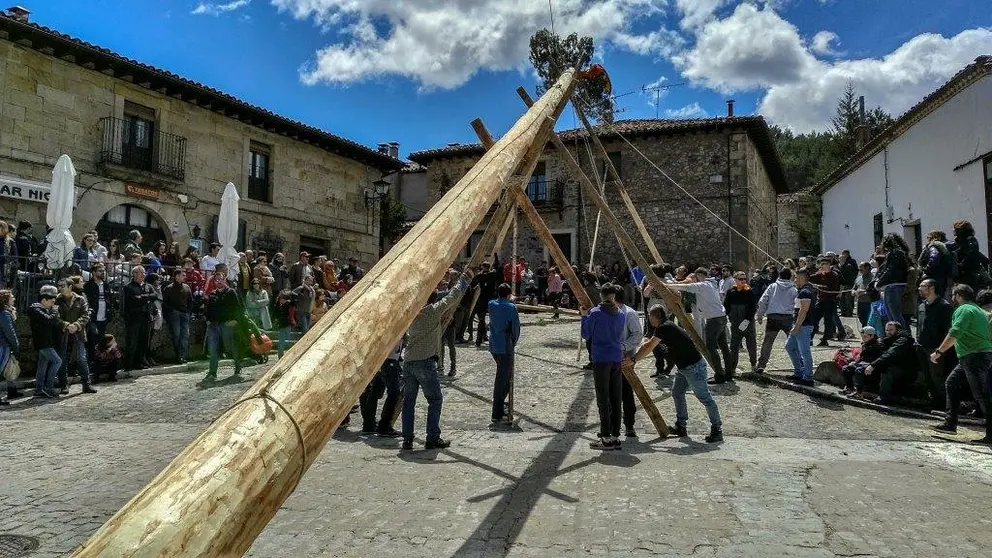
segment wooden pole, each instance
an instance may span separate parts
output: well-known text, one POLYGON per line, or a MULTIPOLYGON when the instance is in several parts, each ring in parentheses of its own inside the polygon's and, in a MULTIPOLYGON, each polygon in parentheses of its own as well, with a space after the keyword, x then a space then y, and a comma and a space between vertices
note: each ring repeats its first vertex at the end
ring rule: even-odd
MULTIPOLYGON (((682 306, 681 295, 667 285, 651 270, 650 263, 634 242, 632 238, 590 180, 557 134, 552 133, 550 137, 556 148, 562 153, 562 157, 579 182, 584 191, 601 212, 621 243, 642 269, 648 282, 661 296, 670 310, 678 317, 692 339, 694 344, 712 368, 712 358, 697 328, 682 306)), ((516 90, 527 106, 534 106, 529 94, 522 87, 516 90)))
MULTIPOLYGON (((578 300, 580 307, 591 308, 594 304, 562 251, 554 239, 552 234, 529 198, 521 188, 516 191, 517 204, 528 219, 538 236, 547 247, 556 265, 560 267, 567 280, 574 286, 572 290, 578 300)), ((669 429, 660 412, 634 371, 632 367, 623 367, 622 372, 636 394, 643 408, 660 436, 668 436, 669 429)), ((477 126, 473 125, 485 147, 489 148, 488 142, 493 140, 486 130, 484 124, 480 121, 477 126)), ((531 101, 527 105, 533 104, 527 92, 521 88, 517 92, 523 91, 524 101, 531 101)), ((581 355, 582 341, 580 337, 579 351, 581 355)), ((551 137, 558 137, 552 132, 551 137)), ((588 179, 583 172, 582 177, 588 179)))
POLYGON ((646 227, 628 193, 622 181, 618 171, 609 157, 608 153, 586 117, 581 107, 577 103, 573 103, 576 112, 601 157, 608 172, 607 176, 612 175, 622 198, 636 226, 656 263, 660 264, 664 262, 657 247, 648 232, 646 227))
POLYGON ((157 476, 75 552, 78 557, 182 556, 187 557, 241 556, 280 508, 387 356, 394 343, 410 325, 456 255, 535 145, 542 151, 556 120, 575 86, 575 71, 567 70, 559 80, 467 174, 357 283, 346 298, 337 304, 231 408, 220 416, 157 476))

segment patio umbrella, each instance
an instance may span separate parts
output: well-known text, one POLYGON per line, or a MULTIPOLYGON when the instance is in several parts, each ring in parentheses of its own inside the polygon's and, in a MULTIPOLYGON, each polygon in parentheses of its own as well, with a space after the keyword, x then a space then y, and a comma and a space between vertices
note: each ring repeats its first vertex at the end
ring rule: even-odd
POLYGON ((69 156, 62 154, 54 168, 49 201, 47 206, 46 223, 51 230, 47 235, 47 244, 44 254, 47 268, 54 270, 60 269, 70 263, 75 244, 74 240, 69 230, 72 222, 72 216, 75 199, 75 192, 74 181, 76 174, 73 164, 69 156))
POLYGON ((233 279, 237 277, 239 256, 235 246, 237 242, 239 225, 238 218, 240 197, 234 184, 230 182, 226 186, 222 198, 217 231, 218 239, 222 247, 218 256, 219 260, 227 264, 229 268, 228 278, 233 279))

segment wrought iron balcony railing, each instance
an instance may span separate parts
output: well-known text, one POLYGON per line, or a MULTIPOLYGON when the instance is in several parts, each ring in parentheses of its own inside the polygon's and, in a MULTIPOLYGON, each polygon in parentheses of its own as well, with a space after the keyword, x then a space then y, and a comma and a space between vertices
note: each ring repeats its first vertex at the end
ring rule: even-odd
POLYGON ((185 180, 185 166, 186 138, 154 130, 153 122, 137 119, 107 117, 101 119, 102 131, 102 144, 100 162, 112 164, 138 170, 147 171, 179 180, 185 180))

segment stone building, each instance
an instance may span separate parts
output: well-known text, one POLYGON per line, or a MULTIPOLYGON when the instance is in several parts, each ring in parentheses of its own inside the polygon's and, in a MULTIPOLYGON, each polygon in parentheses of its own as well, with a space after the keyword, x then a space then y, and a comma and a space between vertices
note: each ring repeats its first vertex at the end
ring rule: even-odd
POLYGON ((130 228, 143 231, 148 249, 155 240, 177 241, 183 249, 198 230, 203 243, 214 240, 221 195, 228 181, 240 186, 241 233, 238 247, 285 251, 293 256, 301 248, 338 257, 356 256, 367 266, 378 258, 378 221, 370 216, 376 209, 366 198, 373 182, 405 165, 391 155, 277 115, 206 86, 29 22, 23 12, 0 13, 0 218, 14 222, 22 220, 34 222, 36 235, 44 233, 45 200, 55 160, 68 153, 77 169, 77 204, 71 232, 77 240, 86 230, 97 229, 103 237, 123 237, 130 228))
MULTIPOLYGON (((714 262, 730 262, 739 267, 754 267, 768 258, 721 222, 727 222, 770 255, 778 252, 776 195, 787 191, 784 173, 764 118, 751 116, 731 117, 690 120, 625 120, 603 129, 600 136, 653 239, 666 261, 704 265, 714 262), (687 191, 680 189, 623 141, 618 132, 687 191)), ((577 265, 588 266, 597 213, 591 201, 584 198, 577 183, 553 145, 549 144, 526 189, 565 254, 577 265)), ((428 198, 436 202, 484 154, 481 145, 453 145, 411 154, 410 159, 427 167, 428 198)), ((590 177, 605 171, 603 161, 594 156, 584 131, 572 130, 559 134, 590 177)), ((603 220, 596 245, 595 263, 608 267, 617 261, 624 268, 627 263, 616 239, 603 220)), ((533 265, 548 260, 547 251, 524 218, 520 220, 517 242, 519 253, 533 265)), ((640 236, 611 184, 606 185, 607 198, 626 228, 639 242, 640 236)), ((469 257, 482 233, 482 224, 462 254, 469 257)), ((510 238, 504 247, 503 256, 510 254, 510 238)))
POLYGON ((802 256, 816 255, 820 253, 820 198, 812 193, 812 187, 789 194, 778 195, 778 256, 780 260, 802 256))

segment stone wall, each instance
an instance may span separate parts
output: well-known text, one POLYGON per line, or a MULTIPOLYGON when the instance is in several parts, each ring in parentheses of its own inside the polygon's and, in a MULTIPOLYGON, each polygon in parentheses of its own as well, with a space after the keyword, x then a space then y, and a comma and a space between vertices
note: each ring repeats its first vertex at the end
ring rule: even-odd
POLYGON ((820 202, 818 197, 808 191, 790 193, 777 196, 778 216, 778 233, 779 237, 778 252, 780 259, 793 258, 806 255, 814 255, 820 252, 819 240, 820 210, 820 202), (800 234, 802 226, 796 227, 801 223, 805 223, 805 230, 800 234))
MULTIPOLYGON (((285 239, 284 251, 296 253, 301 235, 323 240, 329 255, 340 257, 357 256, 367 267, 378 258, 378 219, 372 219, 364 207, 364 188, 380 175, 363 164, 304 143, 260 129, 203 108, 5 41, 0 39, 0 172, 6 175, 49 183, 54 162, 62 154, 69 154, 77 168, 78 203, 71 232, 77 237, 94 226, 111 207, 126 203, 144 207, 158 219, 169 240, 185 245, 193 224, 199 224, 207 238, 212 217, 217 216, 225 183, 233 182, 241 188, 241 217, 245 220, 248 243, 256 235, 268 233, 285 239), (155 109, 157 130, 187 138, 184 182, 139 172, 124 177, 106 172, 98 165, 102 143, 101 117, 123 117, 125 100, 155 109), (271 147, 272 204, 248 199, 249 145, 253 140, 271 147), (159 189, 158 199, 149 200, 126 196, 125 181, 159 189), (185 207, 178 202, 177 194, 190 196, 185 207)), ((0 198, 0 218, 44 222, 45 204, 0 198)))
MULTIPOLYGON (((729 222, 765 250, 774 254, 777 247, 775 192, 756 150, 746 134, 707 133, 670 136, 639 137, 631 140, 643 153, 716 215, 706 210, 620 140, 604 142, 607 152, 620 152, 620 171, 626 187, 662 256, 668 261, 698 265, 730 261, 739 267, 755 267, 767 258, 738 237, 731 240, 730 230, 720 220, 729 222), (731 177, 731 191, 728 197, 728 169, 731 177)), ((574 264, 588 265, 597 212, 592 202, 580 195, 578 184, 555 149, 549 147, 544 157, 549 184, 561 178, 565 183, 562 209, 542 209, 541 213, 551 231, 571 231, 575 239, 574 264)), ((472 167, 477 157, 443 157, 428 163, 428 195, 434 201, 472 167)), ((626 260, 613 233, 603 219, 601 223, 594 262, 608 267, 616 262, 626 267, 626 260)), ((526 220, 522 218, 518 234, 518 252, 533 265, 545 259, 545 250, 526 220)), ((633 221, 611 183, 606 188, 608 202, 645 254, 649 254, 633 221)), ((580 141, 577 158, 589 177, 602 170, 598 157, 592 166, 584 146, 580 141)), ((502 253, 505 258, 511 253, 511 240, 508 236, 502 253)), ((483 230, 488 217, 478 229, 483 230)))

